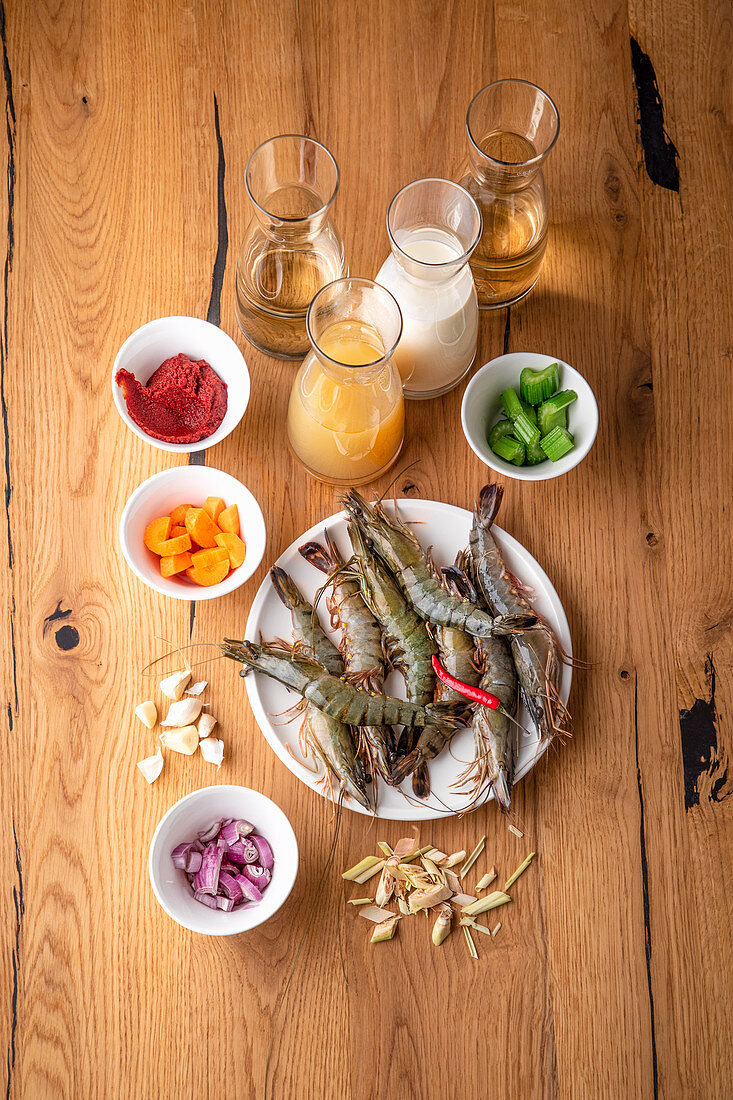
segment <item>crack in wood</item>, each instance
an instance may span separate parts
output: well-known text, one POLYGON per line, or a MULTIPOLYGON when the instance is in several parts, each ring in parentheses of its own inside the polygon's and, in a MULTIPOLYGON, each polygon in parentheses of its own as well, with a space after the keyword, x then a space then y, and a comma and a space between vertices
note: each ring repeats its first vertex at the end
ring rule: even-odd
MULTIPOLYGON (((214 92, 214 119, 217 150, 217 248, 211 280, 211 293, 206 317, 207 321, 219 327, 221 319, 221 297, 228 250, 228 228, 225 189, 225 179, 226 165, 220 123, 218 100, 214 92)), ((189 453, 189 464, 206 465, 206 450, 189 453)), ((189 614, 189 637, 192 637, 196 612, 196 601, 190 601, 189 614)))
POLYGON ((11 1094, 12 1078, 16 1057, 16 1040, 18 1017, 17 1009, 18 1001, 20 943, 22 924, 22 920, 24 913, 24 895, 21 854, 16 831, 14 815, 12 821, 12 827, 15 850, 15 864, 17 876, 17 883, 13 887, 13 896, 15 911, 14 945, 11 953, 12 969, 11 1016, 11 1026, 7 1057, 7 1077, 6 1100, 9 1100, 11 1094))
POLYGON ((680 181, 678 165, 679 154, 665 127, 663 105, 657 82, 655 71, 649 56, 642 51, 633 35, 630 40, 632 66, 637 96, 640 136, 646 170, 650 179, 654 184, 679 193, 680 181))
POLYGON ((508 354, 509 350, 511 323, 511 308, 507 306, 503 345, 503 354, 508 354))
POLYGON ((642 778, 639 757, 638 711, 638 681, 635 679, 634 692, 634 726, 637 784, 640 812, 640 844, 645 945, 646 967, 650 1017, 654 1100, 658 1099, 658 1068, 655 1025, 655 1016, 651 969, 651 957, 652 953, 650 915, 648 865, 645 838, 645 821, 642 778))

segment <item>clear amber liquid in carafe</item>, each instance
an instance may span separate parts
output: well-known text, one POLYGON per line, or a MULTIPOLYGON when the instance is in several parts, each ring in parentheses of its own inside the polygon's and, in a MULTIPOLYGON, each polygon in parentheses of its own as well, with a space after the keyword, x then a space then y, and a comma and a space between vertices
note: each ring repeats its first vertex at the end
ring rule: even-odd
POLYGON ((529 292, 539 276, 547 242, 547 209, 544 185, 540 169, 528 169, 526 163, 537 156, 536 147, 524 136, 501 129, 490 133, 476 143, 487 159, 479 163, 473 162, 460 181, 474 197, 482 212, 484 230, 470 261, 481 308, 495 308, 518 301, 529 292))

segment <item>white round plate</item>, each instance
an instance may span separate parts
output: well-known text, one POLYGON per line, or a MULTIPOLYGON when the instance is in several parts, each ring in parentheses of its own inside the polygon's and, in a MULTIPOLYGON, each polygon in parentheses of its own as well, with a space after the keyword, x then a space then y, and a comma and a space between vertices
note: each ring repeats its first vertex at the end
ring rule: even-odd
MULTIPOLYGON (((432 793, 425 802, 413 797, 410 777, 401 786, 406 794, 379 781, 377 817, 404 821, 433 820, 466 807, 467 796, 450 788, 472 755, 473 735, 467 728, 455 734, 448 748, 430 762, 432 793)), ((317 776, 298 762, 302 757, 298 738, 300 718, 285 722, 279 717, 296 699, 282 684, 256 672, 244 678, 249 700, 258 725, 271 747, 294 775, 322 795, 327 792, 317 776)), ((473 517, 470 511, 445 503, 404 498, 397 503, 400 517, 413 527, 424 547, 431 546, 438 565, 452 564, 458 551, 466 547, 473 517)), ((533 590, 531 601, 535 610, 548 621, 568 655, 573 654, 566 614, 550 580, 534 558, 510 535, 495 526, 494 531, 508 569, 533 590)), ((291 575, 307 599, 312 602, 325 577, 302 558, 297 549, 310 540, 321 540, 326 528, 347 557, 350 545, 343 511, 313 526, 289 546, 275 563, 291 575)), ((292 637, 290 614, 276 595, 268 575, 263 582, 253 602, 246 627, 246 637, 253 641, 292 637)), ((535 733, 521 733, 515 782, 523 777, 546 751, 547 743, 541 744, 535 733)), ((404 698, 403 678, 393 671, 386 679, 386 692, 404 698)), ((564 703, 568 700, 573 672, 567 664, 562 671, 560 694, 564 703)), ((524 727, 531 729, 530 716, 522 703, 517 718, 524 727)), ((330 630, 324 606, 319 619, 336 642, 339 634, 330 630)), ((361 813, 368 813, 353 799, 346 799, 344 805, 361 813)), ((385 502, 386 509, 394 510, 392 502, 385 502)))

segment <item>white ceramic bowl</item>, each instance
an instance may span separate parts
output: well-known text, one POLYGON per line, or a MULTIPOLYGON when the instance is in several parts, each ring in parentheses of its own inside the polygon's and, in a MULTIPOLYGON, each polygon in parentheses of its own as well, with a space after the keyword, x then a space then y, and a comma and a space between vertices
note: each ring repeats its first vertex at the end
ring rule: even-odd
POLYGON ((176 802, 161 819, 151 841, 148 863, 150 881, 157 900, 168 915, 183 927, 205 935, 231 935, 247 931, 265 922, 279 910, 289 895, 296 880, 298 867, 298 847, 296 837, 288 819, 280 808, 266 796, 252 789, 234 785, 216 785, 197 790, 176 802), (213 910, 196 901, 185 874, 173 866, 170 854, 177 845, 194 840, 198 832, 222 818, 241 818, 249 821, 270 844, 274 857, 272 878, 260 902, 229 912, 213 910))
POLYGON ((595 439, 598 427, 598 407, 592 390, 583 377, 572 367, 556 357, 538 353, 515 352, 498 357, 482 366, 473 376, 464 393, 461 411, 461 418, 464 435, 474 453, 488 466, 498 472, 514 479, 538 481, 552 479, 565 473, 579 464, 588 453, 595 439), (577 400, 568 407, 568 429, 574 436, 575 448, 557 462, 547 461, 537 465, 517 467, 503 460, 490 449, 487 438, 489 430, 503 414, 501 396, 504 389, 514 387, 518 393, 520 372, 525 366, 537 371, 555 362, 560 366, 560 389, 574 389, 577 393, 577 400))
POLYGON ((227 334, 215 325, 197 318, 182 316, 171 316, 150 321, 131 334, 118 351, 113 367, 111 380, 114 403, 121 417, 130 430, 147 443, 162 450, 177 453, 192 453, 206 449, 220 442, 233 431, 242 418, 248 404, 250 393, 250 377, 246 362, 239 348, 227 334), (118 370, 127 369, 144 385, 162 362, 183 352, 193 360, 204 359, 227 385, 227 412, 219 428, 211 435, 193 444, 174 444, 161 441, 145 433, 130 417, 122 391, 115 381, 118 370))
POLYGON ((234 477, 213 467, 198 465, 185 465, 166 470, 147 479, 130 496, 120 518, 119 537, 124 556, 132 571, 149 587, 165 595, 184 600, 208 600, 232 592, 252 576, 262 560, 266 543, 266 530, 261 510, 252 493, 234 477), (246 560, 219 584, 208 587, 198 586, 184 576, 162 577, 160 570, 160 558, 147 549, 144 543, 145 527, 156 518, 168 515, 177 506, 183 504, 201 505, 208 496, 221 497, 227 506, 236 504, 239 512, 241 536, 246 546, 246 560))

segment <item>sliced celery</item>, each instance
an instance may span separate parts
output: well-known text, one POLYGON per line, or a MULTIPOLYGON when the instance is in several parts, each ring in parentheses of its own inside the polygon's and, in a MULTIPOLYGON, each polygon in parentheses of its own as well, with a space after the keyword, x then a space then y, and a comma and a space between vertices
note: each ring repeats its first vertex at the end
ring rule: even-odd
POLYGON ((540 430, 527 416, 524 412, 520 412, 515 418, 513 422, 514 430, 514 435, 526 446, 539 442, 540 438, 540 430))
POLYGON ((569 432, 560 427, 555 427, 545 436, 540 440, 540 445, 545 454, 553 461, 557 461, 574 448, 574 438, 569 432))
POLYGON ((525 448, 523 444, 511 436, 506 436, 497 440, 492 449, 494 453, 508 462, 517 466, 523 465, 525 460, 525 448))
POLYGON ((559 385, 559 367, 557 363, 549 364, 544 370, 538 372, 526 367, 522 370, 520 376, 520 392, 523 400, 532 405, 537 405, 554 394, 559 385))

